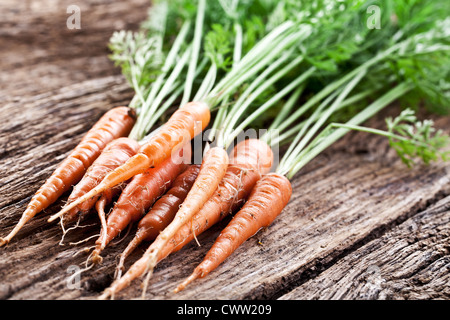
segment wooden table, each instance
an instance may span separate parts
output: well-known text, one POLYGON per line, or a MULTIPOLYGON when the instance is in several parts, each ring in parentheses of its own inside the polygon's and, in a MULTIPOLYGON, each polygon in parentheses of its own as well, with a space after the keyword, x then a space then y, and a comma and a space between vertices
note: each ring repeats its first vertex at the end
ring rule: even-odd
MULTIPOLYGON (((177 295, 169 293, 200 261, 227 220, 198 237, 201 247, 194 242, 164 260, 157 266, 147 294, 148 299, 446 299, 450 296, 450 228, 449 165, 442 163, 408 169, 397 158, 385 139, 360 133, 351 133, 304 168, 293 180, 294 193, 286 209, 270 227, 260 232, 243 245, 223 264, 206 278, 199 280, 177 295)), ((69 30, 66 26, 68 1, 35 0, 23 1, 5 0, 0 3, 1 78, 0 135, 0 231, 3 236, 14 226, 33 194, 97 119, 111 107, 128 103, 133 94, 120 72, 108 59, 107 41, 114 30, 125 29, 134 30, 145 17, 149 4, 147 0, 114 1, 100 0, 79 0, 76 4, 81 8, 81 30, 69 30)), ((81 273, 79 285, 67 281, 74 267, 83 268, 87 256, 79 250, 94 243, 95 238, 77 245, 71 244, 99 233, 98 222, 94 216, 83 228, 67 233, 61 245, 62 233, 58 224, 47 224, 46 219, 65 203, 63 198, 44 213, 34 218, 7 247, 0 249, 0 299, 93 299, 111 283, 117 258, 132 236, 133 230, 121 236, 120 241, 106 250, 103 265, 81 273)), ((115 299, 134 299, 142 294, 138 279, 132 286, 119 294, 115 299)), ((448 118, 436 118, 437 126, 447 129, 450 122, 448 118)), ((146 249, 143 245, 129 260, 128 266, 146 249)), ((376 118, 372 124, 381 125, 376 118)))

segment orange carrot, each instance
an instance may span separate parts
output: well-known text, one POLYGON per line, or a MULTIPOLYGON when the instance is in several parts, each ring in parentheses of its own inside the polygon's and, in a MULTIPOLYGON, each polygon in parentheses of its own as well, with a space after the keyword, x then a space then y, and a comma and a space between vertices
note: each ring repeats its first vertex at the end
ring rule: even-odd
MULTIPOLYGON (((102 235, 96 242, 96 247, 92 254, 92 261, 99 264, 102 260, 100 254, 109 242, 113 239, 132 222, 138 221, 160 196, 164 194, 178 175, 185 170, 187 163, 186 159, 181 161, 175 160, 170 156, 168 159, 156 167, 149 169, 145 172, 137 175, 129 182, 122 192, 113 209, 109 215, 106 223, 107 227, 106 232, 102 230, 102 235)), ((183 156, 184 148, 178 152, 183 156)))
POLYGON ((192 187, 199 172, 200 166, 194 164, 189 166, 186 170, 175 179, 171 188, 158 200, 154 204, 151 209, 139 222, 135 236, 124 251, 121 256, 117 269, 120 273, 123 268, 125 259, 144 241, 151 241, 155 239, 164 228, 168 226, 173 219, 183 201, 192 187))
POLYGON ((153 270, 157 263, 160 253, 181 227, 194 217, 208 200, 213 195, 226 172, 229 162, 229 158, 225 149, 221 147, 215 147, 207 150, 203 158, 199 173, 192 187, 183 203, 172 221, 158 236, 148 249, 146 253, 148 256, 147 274, 147 279, 144 285, 144 295, 146 285, 153 272, 153 270))
MULTIPOLYGON (((268 172, 272 164, 273 159, 273 155, 269 146, 260 140, 252 139, 240 143, 235 147, 233 152, 230 157, 230 163, 225 174, 216 191, 191 221, 184 224, 171 240, 166 245, 160 252, 158 258, 158 262, 170 253, 178 250, 193 239, 197 235, 209 228, 228 214, 237 209, 250 193, 257 180, 264 174, 268 172), (194 230, 192 226, 192 220, 198 223, 194 230)), ((135 279, 140 276, 147 270, 150 255, 150 247, 144 255, 144 256, 134 263, 123 277, 115 281, 99 298, 104 299, 115 294, 127 286, 135 279)))
MULTIPOLYGON (((95 187, 105 176, 108 173, 124 163, 139 150, 139 143, 133 139, 124 137, 111 141, 105 148, 100 155, 89 168, 79 183, 74 187, 72 192, 68 198, 69 203, 73 201, 95 187)), ((62 218, 65 225, 84 218, 94 206, 100 195, 96 195, 65 214, 62 218)))
POLYGON ((101 222, 101 231, 102 233, 100 237, 105 237, 104 232, 105 234, 107 230, 106 215, 105 210, 106 206, 110 204, 114 198, 120 194, 131 179, 114 187, 103 191, 100 197, 95 204, 95 208, 98 214, 99 218, 101 222))
POLYGON ((32 198, 26 209, 15 228, 4 238, 0 238, 0 246, 8 243, 26 223, 30 220, 37 214, 48 207, 58 199, 62 194, 70 189, 75 184, 80 181, 86 171, 99 155, 108 143, 117 138, 127 136, 131 130, 135 122, 136 117, 133 109, 126 107, 116 107, 103 115, 98 121, 86 134, 81 141, 70 154, 57 168, 36 193, 32 198))
POLYGON ((269 173, 261 178, 257 183, 248 200, 241 209, 233 218, 224 230, 220 234, 202 262, 197 266, 191 275, 175 289, 175 292, 182 290, 191 282, 196 279, 204 277, 217 267, 239 247, 242 243, 255 234, 258 230, 271 224, 275 218, 279 215, 287 204, 292 193, 292 189, 291 184, 285 176, 274 173, 269 173))
MULTIPOLYGON (((229 160, 228 155, 224 149, 219 147, 215 147, 208 150, 204 155, 198 176, 187 196, 171 223, 161 232, 145 253, 143 257, 146 265, 143 270, 139 270, 141 275, 144 271, 148 271, 147 282, 150 277, 157 262, 161 251, 163 251, 164 247, 183 225, 187 223, 202 207, 207 200, 213 195, 226 172, 229 160)), ((116 286, 106 291, 102 298, 107 296, 117 290, 116 286)), ((127 271, 124 283, 129 284, 130 278, 134 278, 133 274, 129 275, 127 271)), ((123 285, 120 281, 119 286, 123 285)))
POLYGON ((123 188, 122 184, 106 190, 101 194, 101 197, 97 201, 95 205, 95 208, 98 214, 101 224, 101 232, 100 237, 104 238, 105 236, 106 238, 107 226, 105 209, 107 205, 108 205, 112 202, 113 198, 120 194, 121 193, 123 188))
POLYGON ((147 143, 142 146, 139 152, 124 164, 108 174, 100 184, 89 192, 63 208, 60 212, 50 217, 49 222, 54 220, 76 206, 92 197, 129 179, 136 175, 144 172, 150 168, 157 166, 181 148, 197 134, 206 128, 210 120, 210 111, 208 105, 202 102, 191 102, 177 109, 167 122, 162 126, 156 134, 151 137, 147 143))
POLYGON ((268 173, 272 167, 273 159, 273 154, 270 146, 261 140, 255 139, 249 139, 237 144, 230 157, 230 164, 227 169, 226 173, 214 195, 207 201, 199 213, 194 216, 192 220, 188 222, 166 246, 162 252, 159 258, 161 260, 171 253, 179 250, 196 237, 203 232, 240 208, 261 176, 268 173))

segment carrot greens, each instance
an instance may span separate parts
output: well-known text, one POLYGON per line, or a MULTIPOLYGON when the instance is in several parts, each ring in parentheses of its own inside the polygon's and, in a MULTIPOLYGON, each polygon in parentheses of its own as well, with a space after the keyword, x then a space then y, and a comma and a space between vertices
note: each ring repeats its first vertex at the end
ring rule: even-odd
MULTIPOLYGON (((441 131, 435 131, 432 120, 417 121, 411 109, 405 109, 396 119, 386 118, 387 131, 362 127, 361 125, 387 106, 412 92, 422 99, 444 101, 449 100, 448 89, 442 85, 442 81, 439 76, 443 71, 436 66, 448 65, 450 57, 450 48, 446 45, 449 19, 437 22, 436 27, 426 32, 415 35, 387 49, 323 89, 297 110, 307 107, 313 101, 325 98, 323 102, 315 111, 312 116, 302 123, 297 132, 292 132, 295 137, 289 146, 277 170, 290 178, 322 151, 351 130, 360 130, 388 137, 390 145, 395 149, 402 161, 411 167, 414 158, 419 157, 426 163, 441 158, 446 160, 449 152, 443 151, 449 141, 447 136, 441 131), (389 86, 384 86, 383 93, 376 89, 377 98, 355 114, 347 119, 346 123, 337 123, 329 121, 334 112, 342 109, 342 104, 346 104, 344 99, 351 99, 367 92, 364 86, 355 88, 354 96, 346 97, 347 89, 354 81, 360 81, 364 74, 385 78, 394 74, 396 80, 396 84, 386 81, 389 86), (407 60, 410 65, 416 65, 416 72, 406 72, 398 66, 403 66, 407 60), (373 61, 389 67, 385 68, 376 68, 373 61), (430 91, 423 90, 423 85, 434 90, 430 91), (342 79, 348 81, 343 88, 342 79)), ((285 121, 277 128, 284 128, 285 121)), ((296 117, 295 113, 287 117, 296 117)))

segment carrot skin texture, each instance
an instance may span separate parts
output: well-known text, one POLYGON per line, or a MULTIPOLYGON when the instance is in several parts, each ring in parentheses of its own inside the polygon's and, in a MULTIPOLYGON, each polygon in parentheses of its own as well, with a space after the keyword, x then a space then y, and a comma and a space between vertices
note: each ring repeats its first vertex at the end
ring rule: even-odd
POLYGON ((171 253, 178 251, 197 236, 240 208, 250 194, 251 191, 261 176, 268 173, 272 165, 274 157, 271 148, 263 141, 256 139, 248 139, 236 145, 230 157, 230 164, 227 169, 226 173, 214 195, 207 201, 199 213, 197 214, 174 236, 161 253, 159 259, 162 260, 171 253))
POLYGON ((141 259, 137 261, 138 268, 133 265, 123 277, 115 281, 99 298, 103 299, 126 286, 136 277, 133 270, 137 268, 137 272, 141 274, 147 270, 150 270, 149 276, 158 260, 160 252, 181 227, 195 215, 209 198, 215 192, 227 169, 229 160, 227 152, 222 148, 211 148, 205 154, 200 169, 199 173, 194 184, 189 192, 180 209, 173 220, 159 235, 146 251, 141 259), (142 261, 144 261, 145 266, 142 271, 142 261))
POLYGON ((107 205, 111 203, 113 199, 121 193, 123 188, 122 185, 120 185, 113 188, 105 190, 101 195, 97 201, 96 200, 95 207, 96 210, 100 215, 102 212, 104 217, 105 215, 105 209, 107 205))
POLYGON ((179 176, 177 178, 174 182, 172 188, 166 193, 155 203, 151 209, 140 221, 138 225, 138 231, 145 241, 149 241, 154 240, 165 227, 172 221, 180 206, 186 197, 197 177, 201 165, 191 165, 188 169, 179 176))
POLYGON ((135 236, 130 242, 122 254, 117 269, 120 275, 126 258, 144 241, 151 241, 155 239, 164 228, 168 226, 173 219, 180 206, 186 197, 197 177, 201 165, 192 164, 186 170, 175 179, 171 188, 159 199, 155 203, 150 210, 139 222, 135 236))
POLYGON ((112 202, 113 198, 120 194, 122 190, 121 185, 105 190, 97 201, 95 205, 95 208, 98 214, 99 219, 101 224, 101 229, 100 238, 103 239, 106 237, 107 225, 106 218, 106 214, 105 210, 106 206, 112 202))
POLYGON ((172 222, 162 231, 149 248, 150 253, 155 254, 156 260, 159 253, 171 238, 176 234, 178 230, 192 218, 203 206, 214 193, 217 189, 226 172, 229 161, 228 153, 222 148, 216 147, 208 150, 205 155, 197 177, 192 187, 174 218, 172 222))
POLYGON ((79 143, 64 161, 60 163, 56 169, 34 195, 28 205, 15 228, 4 238, 0 238, 0 246, 9 242, 25 224, 37 214, 49 207, 52 204, 64 193, 81 180, 86 171, 100 154, 107 144, 117 138, 127 136, 135 123, 136 117, 134 110, 127 107, 117 107, 110 110, 103 115, 85 135, 79 143))
MULTIPOLYGON (((213 195, 191 221, 186 223, 166 245, 158 257, 158 261, 160 261, 172 252, 178 251, 185 245, 194 239, 192 221, 196 221, 195 232, 196 235, 200 234, 238 208, 247 197, 256 183, 260 178, 262 174, 268 173, 273 161, 273 154, 269 146, 260 140, 250 139, 238 144, 234 149, 229 160, 230 163, 224 176, 216 191, 213 195)), ((110 288, 104 292, 100 299, 104 299, 128 286, 136 278, 140 276, 146 271, 148 263, 148 255, 145 255, 132 265, 123 277, 115 281, 110 288)))
MULTIPOLYGON (((69 203, 73 201, 80 196, 86 193, 97 185, 104 177, 107 173, 113 170, 120 165, 124 163, 138 151, 140 146, 136 140, 125 137, 122 137, 114 140, 108 144, 99 156, 88 169, 82 179, 74 188, 68 199, 69 203)), ((96 201, 101 197, 97 195, 69 211, 62 217, 63 221, 63 224, 69 224, 85 217, 95 205, 96 201)))
POLYGON ((218 237, 213 245, 206 255, 202 262, 196 267, 191 275, 175 289, 175 293, 183 290, 189 283, 198 278, 202 278, 215 269, 239 247, 244 242, 258 232, 261 228, 269 226, 282 211, 290 199, 292 192, 292 187, 290 182, 285 176, 274 173, 269 173, 261 178, 256 184, 250 195, 248 200, 241 209, 235 215, 218 237))
POLYGON ((103 236, 96 241, 96 247, 93 253, 92 258, 93 262, 101 262, 100 254, 109 242, 113 239, 132 222, 139 220, 158 198, 166 192, 178 175, 186 169, 187 165, 187 159, 179 159, 175 161, 172 157, 170 157, 158 166, 154 168, 149 169, 145 172, 137 175, 131 180, 123 190, 113 209, 109 215, 106 223, 107 227, 106 232, 102 231, 103 236))
POLYGON ((160 164, 169 157, 180 149, 197 134, 204 130, 210 121, 210 111, 208 105, 202 102, 191 102, 179 108, 178 108, 170 118, 150 140, 142 146, 139 152, 124 164, 107 175, 99 185, 73 203, 64 208, 57 214, 50 218, 49 222, 53 221, 57 216, 61 215, 70 210, 77 205, 102 192, 107 189, 111 188, 133 177, 138 174, 143 173, 150 168, 155 167, 160 164))

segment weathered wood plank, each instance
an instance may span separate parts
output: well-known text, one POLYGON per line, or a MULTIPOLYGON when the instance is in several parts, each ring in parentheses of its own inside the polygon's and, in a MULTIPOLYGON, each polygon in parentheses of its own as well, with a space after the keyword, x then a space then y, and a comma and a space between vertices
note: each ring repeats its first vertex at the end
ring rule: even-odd
POLYGON ((69 0, 29 0, 25 1, 3 0, 0 4, 0 37, 2 45, 0 52, 0 67, 2 71, 0 75, 0 96, 3 102, 7 99, 19 99, 25 95, 34 95, 86 80, 101 77, 116 75, 119 71, 107 57, 109 53, 107 46, 109 38, 115 30, 127 29, 134 31, 146 16, 148 7, 152 4, 149 0, 116 1, 102 0, 81 0, 76 2, 69 0), (66 12, 69 5, 77 5, 81 11, 81 29, 68 29, 66 22, 71 14, 66 12))
MULTIPOLYGON (((321 156, 293 180, 294 194, 288 207, 272 226, 246 243, 216 271, 207 278, 199 281, 183 292, 175 296, 167 293, 192 270, 212 243, 223 224, 217 226, 199 238, 201 248, 194 243, 162 262, 157 268, 150 288, 149 297, 156 299, 236 299, 273 298, 292 287, 311 271, 333 263, 359 243, 377 235, 378 230, 383 230, 415 213, 448 192, 447 168, 444 164, 408 169, 391 154, 361 153, 353 154, 337 148, 321 156)), ((32 103, 23 105, 27 115, 10 122, 11 127, 30 128, 37 138, 25 146, 11 147, 14 153, 2 159, 0 165, 2 176, 10 179, 1 184, 0 193, 5 202, 0 210, 3 231, 8 231, 20 215, 31 195, 59 161, 54 154, 67 152, 75 143, 75 139, 92 124, 85 119, 93 119, 89 112, 104 112, 106 96, 113 91, 122 97, 130 95, 126 85, 115 78, 107 78, 102 81, 90 81, 37 100, 38 105, 50 97, 52 103, 47 103, 48 113, 44 113, 32 103), (46 141, 47 128, 53 124, 63 130, 57 136, 46 141), (40 114, 46 126, 33 126, 29 122, 40 114), (65 110, 61 105, 73 110, 73 117, 64 117, 65 110), (6 195, 18 193, 16 198, 10 199, 6 195), (43 166, 33 165, 35 161, 43 166), (27 178, 20 178, 24 173, 27 178)), ((62 233, 57 225, 47 225, 45 220, 48 215, 42 215, 30 223, 13 243, 0 252, 0 273, 3 287, 0 291, 4 298, 20 299, 92 298, 109 283, 114 272, 115 260, 132 235, 120 244, 109 249, 103 266, 83 273, 81 279, 83 284, 80 290, 67 289, 68 268, 73 265, 83 266, 86 254, 73 255, 85 246, 92 245, 94 240, 77 246, 66 245, 98 233, 98 226, 87 227, 68 234, 64 246, 58 246, 62 233), (21 269, 10 268, 20 262, 21 269)), ((130 289, 125 290, 121 298, 139 297, 139 280, 130 289)), ((363 139, 375 139, 382 150, 386 150, 386 143, 375 138, 359 135, 363 139)), ((59 203, 50 209, 49 213, 59 208, 59 203)), ((88 224, 97 222, 94 217, 88 224)), ((359 134, 346 137, 354 139, 359 134)), ((134 260, 141 251, 129 260, 134 260)))
POLYGON ((282 300, 303 299, 449 299, 450 297, 450 197, 446 197, 430 208, 408 219, 382 236, 370 242, 347 255, 315 278, 304 283, 289 293, 282 296, 282 300))

